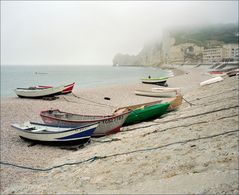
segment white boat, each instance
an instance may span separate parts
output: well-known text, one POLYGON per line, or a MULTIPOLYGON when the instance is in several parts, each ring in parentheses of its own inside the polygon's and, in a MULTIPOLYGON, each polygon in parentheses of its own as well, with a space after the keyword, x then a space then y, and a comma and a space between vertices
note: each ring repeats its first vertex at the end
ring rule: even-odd
POLYGON ((155 97, 170 97, 175 96, 175 91, 161 91, 157 90, 159 91, 145 90, 135 90, 135 94, 138 95, 144 96, 155 97))
POLYGON ((181 88, 175 88, 161 87, 156 87, 152 88, 152 91, 155 92, 161 92, 159 91, 166 92, 176 92, 176 94, 179 93, 180 89, 181 88))
POLYGON ((223 78, 219 76, 220 77, 217 77, 204 81, 200 83, 200 86, 203 86, 218 82, 223 80, 223 78))
POLYGON ((61 127, 52 125, 48 125, 39 123, 31 122, 26 122, 22 125, 16 124, 12 124, 11 126, 16 129, 19 136, 24 139, 39 142, 57 144, 55 143, 66 144, 70 144, 75 143, 84 142, 88 141, 98 125, 98 123, 94 123, 79 127, 61 127))
POLYGON ((47 88, 38 88, 34 87, 24 88, 18 88, 14 90, 17 96, 23 98, 40 98, 44 97, 49 96, 60 94, 65 89, 65 85, 62 85, 62 86, 47 88))

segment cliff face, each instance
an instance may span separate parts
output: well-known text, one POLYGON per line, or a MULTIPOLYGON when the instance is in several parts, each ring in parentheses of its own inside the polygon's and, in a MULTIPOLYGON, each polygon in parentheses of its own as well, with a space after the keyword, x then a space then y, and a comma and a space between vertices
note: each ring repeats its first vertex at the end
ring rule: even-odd
POLYGON ((162 53, 161 44, 159 43, 154 43, 156 44, 151 44, 145 45, 141 51, 136 55, 123 54, 119 53, 116 55, 115 56, 113 60, 113 64, 114 66, 119 65, 129 65, 127 66, 136 65, 140 66, 145 65, 156 66, 161 64, 162 62, 162 53))
POLYGON ((136 55, 123 54, 119 53, 113 58, 113 65, 140 65, 159 66, 166 63, 184 63, 193 64, 202 63, 203 57, 202 53, 204 48, 206 49, 211 47, 218 46, 222 46, 223 44, 234 43, 238 44, 238 39, 239 35, 238 30, 238 25, 232 24, 228 24, 224 25, 219 25, 199 27, 177 29, 167 33, 161 42, 156 42, 152 44, 146 44, 140 52, 136 55))

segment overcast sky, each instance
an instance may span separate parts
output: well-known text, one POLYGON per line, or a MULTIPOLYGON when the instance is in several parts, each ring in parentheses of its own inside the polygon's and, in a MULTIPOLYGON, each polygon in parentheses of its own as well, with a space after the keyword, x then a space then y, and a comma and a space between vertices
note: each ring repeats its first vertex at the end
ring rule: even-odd
POLYGON ((148 41, 160 39, 164 28, 185 25, 193 25, 223 23, 234 23, 238 22, 238 1, 142 1, 55 1, 1 1, 1 64, 23 65, 49 65, 53 64, 72 65, 93 65, 97 64, 106 65, 112 65, 112 60, 115 54, 120 53, 137 54, 148 41))

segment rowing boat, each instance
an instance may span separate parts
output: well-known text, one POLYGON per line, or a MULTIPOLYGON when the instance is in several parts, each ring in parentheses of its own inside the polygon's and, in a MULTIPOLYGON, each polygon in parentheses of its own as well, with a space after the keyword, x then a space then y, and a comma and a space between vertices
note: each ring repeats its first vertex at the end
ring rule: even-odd
MULTIPOLYGON (((64 86, 64 89, 60 92, 63 94, 71 93, 73 89, 75 82, 64 86)), ((38 89, 42 89, 53 88, 53 86, 39 85, 37 85, 36 88, 38 89)))
POLYGON ((23 98, 40 98, 49 96, 58 95, 64 93, 70 93, 74 86, 74 83, 73 83, 69 85, 63 85, 55 87, 48 86, 36 87, 22 88, 18 88, 14 90, 17 96, 23 98))
POLYGON ((130 113, 126 119, 123 125, 126 126, 126 125, 130 125, 135 124, 140 122, 149 120, 157 118, 166 113, 168 108, 170 105, 170 103, 166 102, 167 103, 163 103, 155 104, 139 108, 132 111, 130 113))
POLYGON ((168 78, 169 77, 161 77, 157 78, 141 78, 142 83, 149 84, 154 84, 163 85, 161 86, 165 85, 168 78))
POLYGON ((177 94, 175 97, 171 98, 166 98, 162 100, 162 103, 168 102, 169 104, 170 102, 170 106, 168 107, 168 111, 172 111, 178 109, 179 107, 180 106, 181 106, 183 98, 181 94, 177 94))
POLYGON ((222 81, 224 79, 220 76, 210 79, 206 80, 207 81, 200 82, 200 86, 203 86, 211 84, 222 81))
POLYGON ((151 91, 157 91, 155 92, 159 91, 170 92, 176 92, 178 94, 180 90, 180 88, 175 88, 161 87, 155 87, 151 89, 153 90, 151 91))
POLYGON ((80 143, 84 143, 88 141, 98 125, 98 123, 92 123, 92 124, 79 127, 61 127, 52 125, 48 125, 34 122, 27 122, 21 125, 19 124, 12 124, 11 126, 17 130, 18 135, 22 138, 26 140, 30 140, 35 142, 39 142, 51 144, 69 144, 80 143))
POLYGON ((70 127, 80 126, 97 122, 99 122, 99 124, 93 134, 94 137, 107 135, 119 132, 122 125, 127 117, 130 111, 126 111, 122 110, 122 111, 112 115, 103 116, 93 115, 86 115, 76 114, 65 112, 63 112, 59 110, 47 110, 41 112, 40 115, 45 124, 51 124, 61 126, 72 126, 70 127))
POLYGON ((154 97, 170 97, 175 96, 175 91, 170 91, 156 90, 152 91, 154 90, 135 90, 134 94, 135 93, 137 95, 145 96, 154 97))
POLYGON ((120 112, 118 113, 123 112, 126 110, 131 111, 136 109, 141 108, 152 105, 162 103, 166 103, 166 102, 170 103, 170 106, 168 107, 168 111, 172 111, 178 108, 182 103, 182 99, 183 99, 181 94, 177 94, 175 97, 169 98, 164 98, 156 101, 146 102, 144 103, 131 105, 117 108, 114 112, 114 114, 120 112))

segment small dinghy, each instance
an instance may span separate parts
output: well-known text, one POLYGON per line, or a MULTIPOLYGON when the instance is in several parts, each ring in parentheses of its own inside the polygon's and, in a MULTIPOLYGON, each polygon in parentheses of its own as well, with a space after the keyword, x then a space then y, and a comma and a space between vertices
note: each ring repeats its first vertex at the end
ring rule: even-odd
MULTIPOLYGON (((64 89, 60 92, 63 94, 71 93, 74 87, 75 83, 75 82, 64 86, 64 89)), ((38 89, 44 89, 53 88, 53 86, 52 86, 39 85, 35 87, 38 89)))
POLYGON ((170 97, 175 96, 175 91, 170 91, 154 90, 135 90, 135 95, 145 96, 154 97, 170 97))
POLYGON ((200 86, 203 86, 215 83, 223 80, 223 78, 219 76, 202 82, 201 81, 200 86))
POLYGON ((170 106, 169 106, 167 111, 172 111, 176 109, 182 104, 182 100, 183 98, 181 94, 177 94, 175 97, 169 98, 165 98, 155 101, 149 102, 138 104, 130 105, 122 107, 117 108, 114 112, 114 113, 121 112, 125 110, 129 110, 130 111, 141 108, 149 106, 156 104, 162 103, 166 103, 166 102, 170 103, 170 106))
POLYGON ((16 129, 19 136, 24 139, 36 142, 39 142, 51 144, 69 144, 80 143, 84 143, 88 141, 98 125, 98 123, 94 123, 79 127, 61 127, 53 125, 49 125, 33 122, 27 122, 22 125, 16 124, 12 124, 11 126, 16 129))
POLYGON ((45 124, 51 124, 61 126, 72 126, 70 127, 78 126, 78 127, 86 124, 90 124, 95 122, 99 122, 99 126, 96 129, 92 136, 97 137, 115 133, 119 132, 122 125, 127 117, 129 113, 129 111, 125 111, 123 110, 119 112, 112 115, 98 116, 100 115, 86 115, 76 114, 65 112, 58 110, 48 110, 40 112, 40 115, 45 124))
POLYGON ((141 78, 142 83, 149 84, 157 84, 163 86, 165 85, 168 78, 169 77, 164 77, 154 78, 148 77, 150 78, 141 78))
POLYGON ((69 85, 62 85, 57 87, 47 86, 40 86, 25 88, 19 88, 15 89, 15 92, 18 97, 23 98, 40 98, 47 97, 55 95, 59 95, 65 93, 70 93, 72 90, 74 86, 74 83, 73 83, 69 85))
POLYGON ((124 126, 135 124, 140 122, 149 120, 157 118, 166 113, 168 108, 170 105, 170 103, 166 102, 167 103, 163 103, 155 104, 143 107, 135 109, 136 110, 131 111, 124 123, 124 126))
POLYGON ((175 88, 161 87, 156 87, 152 88, 152 91, 159 92, 159 91, 164 92, 175 92, 177 95, 180 91, 180 88, 175 88))

